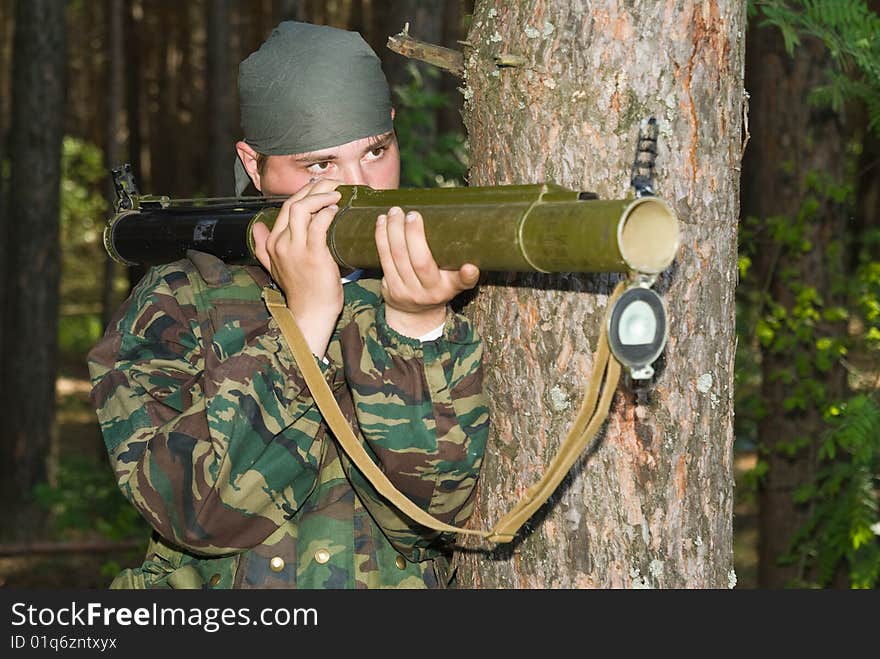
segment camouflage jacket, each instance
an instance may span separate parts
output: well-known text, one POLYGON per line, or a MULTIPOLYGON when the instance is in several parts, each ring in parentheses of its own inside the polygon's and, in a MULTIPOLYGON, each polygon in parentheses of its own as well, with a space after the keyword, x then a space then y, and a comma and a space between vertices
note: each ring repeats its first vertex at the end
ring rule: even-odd
MULTIPOLYGON (((144 565, 119 575, 110 587, 355 588, 445 586, 450 536, 420 527, 386 503, 348 460, 327 429, 279 329, 260 297, 268 278, 260 267, 228 266, 206 253, 188 252, 188 259, 151 269, 117 312, 104 336, 88 354, 93 401, 120 489, 155 529, 144 565)), ((345 306, 332 336, 322 371, 356 435, 397 488, 430 513, 448 523, 462 525, 472 512, 474 490, 488 435, 488 411, 482 390, 482 344, 467 319, 449 311, 441 339, 424 343, 398 334, 386 324, 378 280, 360 280, 344 285, 345 306)))

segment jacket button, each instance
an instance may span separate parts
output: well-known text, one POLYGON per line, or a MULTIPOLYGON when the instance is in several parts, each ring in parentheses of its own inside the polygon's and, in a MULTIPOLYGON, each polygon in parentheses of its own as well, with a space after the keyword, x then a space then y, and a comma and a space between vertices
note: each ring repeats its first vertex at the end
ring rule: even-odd
POLYGON ((215 586, 220 582, 221 578, 220 574, 215 574, 210 577, 209 583, 211 586, 215 586))
POLYGON ((395 560, 395 564, 398 569, 403 570, 406 568, 406 561, 405 559, 402 555, 398 555, 395 560))
POLYGON ((319 549, 315 554, 315 561, 320 564, 326 564, 330 559, 330 552, 326 549, 319 549))
POLYGON ((271 558, 269 564, 271 570, 275 572, 279 572, 283 570, 285 566, 285 561, 281 557, 277 556, 271 558))

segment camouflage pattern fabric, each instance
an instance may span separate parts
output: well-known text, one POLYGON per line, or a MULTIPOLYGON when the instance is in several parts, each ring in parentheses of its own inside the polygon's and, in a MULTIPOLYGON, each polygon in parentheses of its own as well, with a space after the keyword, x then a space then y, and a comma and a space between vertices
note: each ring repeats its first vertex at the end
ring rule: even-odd
MULTIPOLYGON (((227 266, 213 256, 191 251, 186 259, 152 269, 132 292, 88 357, 93 386, 92 398, 120 489, 155 529, 143 566, 121 573, 110 587, 359 588, 445 586, 451 536, 420 527, 394 509, 371 486, 341 452, 322 419, 278 327, 261 300, 261 287, 269 281, 262 268, 227 266)), ((427 511, 449 523, 464 525, 472 511, 474 491, 488 435, 488 410, 482 390, 482 345, 468 319, 449 311, 441 339, 424 343, 398 334, 386 324, 378 280, 363 279, 344 285, 345 305, 327 351, 328 363, 318 363, 356 435, 399 490, 427 511)))

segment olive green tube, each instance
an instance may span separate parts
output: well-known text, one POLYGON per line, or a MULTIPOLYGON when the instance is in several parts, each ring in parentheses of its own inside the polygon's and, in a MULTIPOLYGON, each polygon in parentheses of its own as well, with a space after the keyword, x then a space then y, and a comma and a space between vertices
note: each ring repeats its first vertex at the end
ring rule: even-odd
MULTIPOLYGON (((374 237, 376 217, 396 205, 405 211, 418 210, 423 217, 428 245, 441 268, 456 269, 465 263, 473 263, 485 271, 538 272, 617 272, 635 271, 654 275, 665 269, 675 258, 679 242, 678 219, 667 203, 655 197, 621 200, 583 199, 581 193, 553 185, 538 184, 510 186, 395 190, 380 191, 360 186, 340 186, 339 209, 328 231, 328 244, 335 259, 340 265, 355 268, 380 268, 374 237)), ((278 207, 262 209, 251 222, 262 222, 271 228, 278 213, 278 207)), ((249 248, 253 251, 252 234, 248 230, 249 248)))
MULTIPOLYGON (((429 247, 441 268, 456 269, 465 263, 474 263, 485 271, 518 272, 572 272, 633 271, 656 275, 674 260, 679 244, 679 224, 674 212, 663 200, 655 197, 609 200, 548 184, 506 186, 379 190, 363 186, 340 186, 339 209, 328 231, 328 245, 337 263, 348 268, 381 268, 375 244, 375 219, 393 206, 422 213, 429 247)), ((128 265, 155 265, 183 258, 189 248, 210 253, 230 263, 256 263, 251 227, 258 221, 272 227, 285 197, 172 200, 162 197, 143 197, 122 208, 109 221, 104 230, 105 248, 114 259, 128 265)))

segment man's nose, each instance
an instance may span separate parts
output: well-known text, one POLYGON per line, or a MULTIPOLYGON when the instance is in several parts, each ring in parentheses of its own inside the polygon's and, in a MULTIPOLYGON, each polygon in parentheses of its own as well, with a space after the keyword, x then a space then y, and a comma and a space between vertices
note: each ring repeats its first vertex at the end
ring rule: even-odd
POLYGON ((360 162, 356 163, 349 163, 342 166, 341 178, 347 185, 367 185, 367 178, 360 162))

